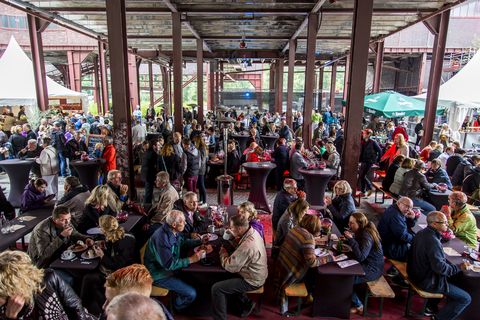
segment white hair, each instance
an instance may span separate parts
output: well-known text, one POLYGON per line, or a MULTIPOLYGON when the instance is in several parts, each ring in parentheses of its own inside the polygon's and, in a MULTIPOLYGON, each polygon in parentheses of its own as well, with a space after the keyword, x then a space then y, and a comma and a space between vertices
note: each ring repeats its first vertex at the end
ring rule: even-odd
POLYGON ((159 303, 148 297, 135 293, 127 293, 114 297, 108 305, 106 309, 107 319, 112 320, 162 320, 166 319, 165 314, 159 303))
POLYGON ((166 216, 166 223, 171 226, 175 223, 179 223, 182 218, 184 218, 184 214, 182 211, 176 210, 171 210, 166 216))

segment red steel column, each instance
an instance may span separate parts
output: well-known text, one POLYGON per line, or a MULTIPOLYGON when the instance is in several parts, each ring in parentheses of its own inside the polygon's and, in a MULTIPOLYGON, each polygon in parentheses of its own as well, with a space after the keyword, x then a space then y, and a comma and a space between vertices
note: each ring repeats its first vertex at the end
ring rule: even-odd
POLYGON ((138 75, 137 60, 135 55, 130 53, 128 53, 129 86, 130 94, 130 101, 131 111, 132 113, 134 109, 135 111, 136 106, 140 104, 139 98, 138 83, 138 75))
POLYGON ((318 111, 321 112, 323 100, 323 89, 324 71, 324 67, 320 67, 318 77, 318 111))
POLYGON ((304 97, 303 126, 303 140, 306 148, 310 148, 312 140, 312 122, 313 100, 313 95, 315 84, 315 61, 316 39, 318 30, 318 20, 319 16, 318 13, 310 13, 308 17, 307 43, 306 56, 305 81, 304 97))
POLYGON ((204 111, 203 92, 204 88, 203 67, 203 40, 197 38, 197 94, 198 116, 198 123, 203 125, 204 119, 204 111))
POLYGON ((347 99, 348 91, 350 84, 349 74, 350 68, 350 55, 347 55, 345 62, 344 81, 343 100, 345 100, 347 99))
POLYGON ((214 62, 213 60, 209 62, 209 76, 208 93, 208 97, 209 101, 208 106, 209 106, 209 110, 213 111, 215 106, 215 69, 214 62))
POLYGON ((417 88, 417 94, 421 94, 423 89, 423 85, 425 74, 425 69, 427 58, 427 53, 422 53, 419 63, 419 76, 417 88))
POLYGON ((432 140, 436 114, 441 77, 443 66, 443 62, 450 15, 450 9, 442 13, 435 19, 431 22, 436 32, 433 47, 432 59, 431 64, 425 110, 424 127, 424 135, 422 139, 422 146, 425 146, 432 140))
POLYGON ((148 67, 149 85, 149 93, 150 103, 150 107, 152 107, 154 106, 155 96, 154 98, 154 93, 153 76, 154 78, 153 71, 153 66, 151 61, 148 61, 148 67))
POLYGON ((172 30, 173 52, 175 53, 172 60, 173 62, 173 75, 174 95, 173 99, 174 111, 174 130, 177 132, 183 132, 183 115, 182 78, 182 70, 183 66, 182 61, 182 51, 181 12, 172 12, 172 30))
POLYGON ((330 93, 330 102, 329 100, 330 109, 333 113, 333 111, 335 107, 335 100, 336 82, 337 66, 338 62, 334 62, 331 67, 331 74, 330 93))
POLYGON ((82 77, 81 64, 86 57, 88 56, 89 52, 73 51, 67 51, 67 58, 68 62, 69 74, 70 89, 75 91, 80 92, 82 87, 81 83, 82 77))
POLYGON ((380 92, 381 80, 382 69, 383 65, 384 47, 384 42, 383 40, 376 43, 376 55, 375 68, 375 72, 373 82, 373 93, 377 93, 380 92))
POLYGON ((287 91, 287 105, 286 118, 287 124, 291 129, 293 125, 293 97, 294 75, 295 58, 296 48, 296 40, 292 39, 289 42, 288 68, 287 91))
POLYGON ((275 103, 275 88, 276 90, 275 83, 275 63, 273 63, 270 65, 269 82, 269 111, 270 113, 274 113, 275 103))
POLYGON ((46 76, 43 49, 42 37, 41 32, 39 32, 41 22, 40 19, 35 17, 31 15, 27 15, 31 50, 32 56, 32 60, 34 72, 35 84, 36 92, 37 104, 40 110, 43 111, 47 110, 49 106, 48 97, 48 93, 46 81, 46 76))
POLYGON ((94 56, 93 60, 94 68, 93 76, 94 84, 94 98, 95 102, 97 105, 97 110, 98 114, 102 114, 102 108, 101 103, 102 103, 100 91, 99 72, 98 57, 94 56))
POLYGON ((220 62, 219 67, 220 65, 220 73, 219 77, 220 77, 219 81, 220 91, 223 92, 224 86, 224 72, 223 74, 224 68, 224 62, 220 62))
POLYGON ((98 53, 100 69, 101 93, 102 91, 102 101, 103 113, 105 113, 109 112, 109 96, 108 92, 107 68, 105 56, 106 45, 102 42, 98 41, 98 53))
POLYGON ((133 160, 132 139, 130 103, 129 74, 127 38, 126 17, 125 0, 108 0, 106 3, 106 8, 108 35, 108 40, 110 52, 112 99, 114 130, 114 143, 117 154, 117 167, 128 181, 129 189, 129 194, 133 200, 136 195, 136 191, 134 183, 134 171, 133 160))
POLYGON ((276 79, 275 83, 276 87, 275 104, 275 111, 282 115, 283 93, 283 82, 284 64, 284 60, 285 59, 281 58, 277 60, 276 69, 276 79))
POLYGON ((357 175, 358 171, 358 166, 361 144, 360 137, 362 126, 362 120, 366 79, 368 61, 369 45, 373 6, 373 0, 354 0, 354 8, 350 57, 349 79, 349 83, 356 84, 349 87, 347 98, 345 133, 345 146, 350 151, 342 153, 343 163, 343 178, 346 179, 355 191, 358 179, 357 175))
POLYGON ((170 75, 168 70, 166 66, 161 66, 160 68, 162 75, 163 98, 164 106, 164 112, 167 118, 171 115, 171 109, 170 88, 170 75))

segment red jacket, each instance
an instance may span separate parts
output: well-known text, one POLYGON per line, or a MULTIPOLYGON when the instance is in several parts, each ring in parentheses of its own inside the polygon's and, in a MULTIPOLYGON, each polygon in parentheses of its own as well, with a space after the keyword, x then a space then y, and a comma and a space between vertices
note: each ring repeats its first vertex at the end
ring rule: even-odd
POLYGON ((393 138, 398 134, 400 133, 401 134, 404 136, 406 143, 409 139, 409 137, 405 129, 406 128, 400 127, 402 126, 397 126, 394 131, 392 135, 393 138))
POLYGON ((111 170, 115 170, 116 168, 116 151, 113 145, 107 145, 104 149, 102 154, 102 158, 106 160, 106 162, 103 167, 104 171, 107 172, 111 170))

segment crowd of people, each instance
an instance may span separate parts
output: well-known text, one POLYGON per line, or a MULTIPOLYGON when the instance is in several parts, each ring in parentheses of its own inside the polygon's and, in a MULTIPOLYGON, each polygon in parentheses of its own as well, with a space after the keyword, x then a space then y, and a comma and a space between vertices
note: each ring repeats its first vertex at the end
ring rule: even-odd
MULTIPOLYGON (((133 114, 132 138, 134 142, 136 171, 144 184, 143 207, 146 215, 139 228, 128 233, 115 218, 132 203, 127 185, 122 183, 122 173, 117 169, 110 117, 78 114, 69 117, 61 114, 42 119, 36 131, 27 123, 12 126, 1 142, 0 156, 4 158, 36 158, 31 174, 33 179, 25 187, 21 200, 21 210, 25 212, 44 207, 52 206, 52 216, 37 224, 31 235, 27 253, 8 251, 0 252, 0 317, 13 319, 127 319, 172 319, 169 311, 161 302, 148 298, 154 285, 174 292, 173 311, 182 312, 198 298, 196 286, 179 276, 182 270, 202 260, 214 250, 207 237, 201 236, 212 225, 224 228, 223 244, 218 251, 220 267, 233 275, 230 279, 216 282, 210 289, 214 319, 227 319, 228 298, 233 297, 242 317, 250 315, 257 306, 245 293, 259 289, 271 278, 276 298, 283 315, 288 311, 284 290, 291 284, 305 282, 309 295, 306 300, 311 302, 315 284, 315 268, 336 260, 333 255, 316 256, 314 247, 325 242, 321 224, 331 219, 340 232, 339 239, 349 245, 352 257, 360 263, 366 275, 354 277, 355 286, 378 279, 384 272, 384 257, 408 262, 408 274, 413 282, 426 291, 444 294, 449 299, 441 311, 433 300, 427 309, 439 319, 456 319, 470 303, 470 295, 449 280, 469 265, 454 266, 447 261, 440 242, 441 236, 448 229, 472 248, 478 248, 476 222, 466 203, 477 201, 480 183, 480 155, 468 154, 456 141, 433 141, 421 151, 416 149, 422 137, 421 129, 417 130, 417 143, 409 146, 405 124, 391 121, 384 125, 375 116, 361 133, 361 149, 359 170, 360 192, 368 196, 373 190, 373 174, 376 166, 386 170, 381 186, 397 200, 386 209, 377 226, 355 207, 356 188, 340 178, 340 160, 343 149, 343 115, 326 111, 315 123, 311 150, 305 150, 302 138, 303 119, 301 113, 296 114, 291 129, 283 115, 257 112, 227 111, 223 116, 236 122, 227 124, 227 150, 222 150, 223 133, 215 124, 213 115, 209 113, 205 124, 197 124, 195 112, 184 110, 184 132, 173 132, 171 120, 148 108, 145 119, 137 108, 133 114), (201 206, 208 205, 205 182, 211 160, 221 158, 222 152, 227 160, 227 174, 239 177, 242 162, 273 161, 277 166, 274 174, 277 192, 271 216, 274 238, 270 257, 267 253, 264 227, 253 204, 249 202, 241 203, 227 220, 219 222, 201 212, 201 206), (337 172, 331 195, 325 196, 323 218, 311 213, 304 189, 305 184, 300 168, 308 168, 311 161, 320 161, 337 172), (91 248, 100 261, 100 267, 92 272, 80 273, 66 269, 53 269, 49 266, 70 246, 79 243, 91 248), (98 184, 92 188, 82 185, 70 162, 88 158, 104 159, 98 184), (429 190, 452 189, 447 205, 437 209, 429 197, 429 190), (428 227, 414 235, 412 230, 417 218, 414 207, 418 207, 427 218, 428 227), (247 148, 242 151, 233 136, 244 131, 248 137, 247 148), (271 151, 261 135, 276 135, 278 139, 271 151), (96 239, 86 233, 92 228, 99 228, 102 237, 96 239), (58 176, 63 176, 64 193, 60 198, 58 193, 58 176), (385 130, 386 143, 379 143, 376 138, 385 130), (89 144, 89 137, 100 137, 100 142, 89 144)), ((356 289, 352 295, 351 313, 362 314, 364 307, 356 289)), ((395 268, 387 271, 401 285, 395 268)))

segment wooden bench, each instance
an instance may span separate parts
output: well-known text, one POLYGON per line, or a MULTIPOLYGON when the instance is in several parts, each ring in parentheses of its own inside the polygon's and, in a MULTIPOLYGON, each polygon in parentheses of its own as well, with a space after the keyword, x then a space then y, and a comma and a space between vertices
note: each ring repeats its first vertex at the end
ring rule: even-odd
POLYGON ((390 286, 386 280, 382 275, 380 278, 374 281, 367 282, 368 289, 365 297, 364 306, 364 316, 382 317, 383 307, 383 302, 384 298, 394 298, 395 294, 390 286), (369 297, 380 298, 379 314, 369 314, 367 310, 368 305, 368 301, 369 297))
POLYGON ((375 190, 375 203, 378 203, 383 204, 385 200, 385 196, 387 196, 391 198, 395 201, 399 199, 398 198, 386 190, 384 190, 381 182, 375 181, 371 183, 372 184, 375 190), (378 193, 380 192, 382 193, 382 197, 380 202, 378 199, 378 193))
POLYGON ((260 314, 263 298, 264 288, 263 286, 255 290, 245 292, 248 294, 252 294, 259 295, 258 302, 255 308, 255 314, 260 314))
POLYGON ((281 305, 280 309, 280 313, 283 315, 295 315, 295 316, 299 315, 301 311, 302 299, 302 298, 306 298, 308 296, 308 292, 306 287, 304 283, 296 283, 290 285, 284 289, 285 296, 287 309, 284 313, 281 305), (293 313, 289 313, 288 310, 288 298, 290 297, 297 297, 298 301, 297 302, 297 308, 295 312, 293 313))
MULTIPOLYGON (((154 297, 164 297, 168 295, 169 294, 169 290, 165 288, 160 287, 153 285, 152 286, 151 296, 154 297)), ((142 264, 144 264, 144 256, 146 249, 146 245, 148 244, 145 244, 140 250, 140 259, 142 264)))
POLYGON ((424 316, 423 315, 426 307, 427 299, 442 299, 444 294, 436 293, 431 293, 423 290, 419 288, 408 279, 407 267, 407 263, 389 259, 392 264, 399 272, 403 279, 409 283, 409 286, 407 298, 407 302, 405 312, 405 316, 408 317, 410 316, 411 301, 414 294, 416 294, 424 299, 422 310, 420 315, 424 316))

